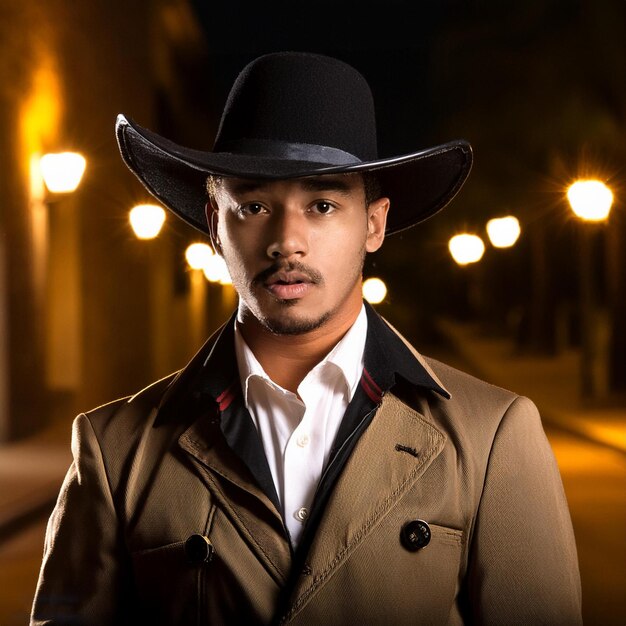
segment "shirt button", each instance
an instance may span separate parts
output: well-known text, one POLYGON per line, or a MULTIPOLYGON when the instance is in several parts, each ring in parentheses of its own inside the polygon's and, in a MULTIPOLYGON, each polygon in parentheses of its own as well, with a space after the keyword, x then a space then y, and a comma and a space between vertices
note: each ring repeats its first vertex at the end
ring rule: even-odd
POLYGON ((296 511, 294 516, 298 521, 303 522, 307 519, 309 513, 307 508, 303 507, 302 507, 296 511))
POLYGON ((297 439, 297 445, 302 448, 307 446, 309 444, 310 440, 308 434, 301 434, 297 439))

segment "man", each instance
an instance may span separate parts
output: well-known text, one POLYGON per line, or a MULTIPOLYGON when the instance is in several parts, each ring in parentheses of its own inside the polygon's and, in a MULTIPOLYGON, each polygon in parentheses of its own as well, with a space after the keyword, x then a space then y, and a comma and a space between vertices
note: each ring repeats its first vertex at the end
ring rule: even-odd
POLYGON ((366 81, 353 68, 336 59, 305 53, 279 53, 262 56, 243 69, 230 93, 212 153, 179 147, 120 115, 116 130, 124 161, 154 195, 179 216, 208 234, 227 264, 240 299, 237 314, 212 337, 186 368, 127 399, 119 400, 76 418, 73 436, 74 459, 48 527, 44 557, 31 623, 136 624, 580 624, 580 584, 572 526, 556 464, 533 403, 420 355, 361 299, 361 274, 365 255, 379 249, 385 237, 430 217, 451 200, 470 172, 471 148, 462 140, 398 157, 377 157, 373 102, 366 81))

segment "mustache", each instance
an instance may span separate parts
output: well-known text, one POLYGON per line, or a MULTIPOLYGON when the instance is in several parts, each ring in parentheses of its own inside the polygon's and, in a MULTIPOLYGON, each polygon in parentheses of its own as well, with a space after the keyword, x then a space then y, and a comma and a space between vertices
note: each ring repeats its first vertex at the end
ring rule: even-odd
POLYGON ((323 283, 323 277, 321 273, 314 269, 300 262, 288 262, 286 263, 276 262, 256 275, 252 282, 256 284, 264 284, 275 274, 279 272, 298 272, 306 276, 309 281, 314 284, 319 284, 323 283))

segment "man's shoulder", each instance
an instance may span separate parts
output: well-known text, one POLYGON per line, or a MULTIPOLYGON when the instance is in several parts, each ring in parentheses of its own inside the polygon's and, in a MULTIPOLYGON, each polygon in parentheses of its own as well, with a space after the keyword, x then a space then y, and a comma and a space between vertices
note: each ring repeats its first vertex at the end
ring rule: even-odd
POLYGON ((96 407, 84 413, 97 434, 113 428, 124 429, 130 432, 149 419, 159 406, 163 398, 170 386, 180 372, 174 372, 150 384, 133 395, 121 397, 96 407))
POLYGON ((489 382, 465 371, 428 356, 423 356, 424 360, 450 393, 452 399, 466 398, 470 396, 482 400, 487 398, 496 403, 509 404, 519 397, 517 393, 489 382))

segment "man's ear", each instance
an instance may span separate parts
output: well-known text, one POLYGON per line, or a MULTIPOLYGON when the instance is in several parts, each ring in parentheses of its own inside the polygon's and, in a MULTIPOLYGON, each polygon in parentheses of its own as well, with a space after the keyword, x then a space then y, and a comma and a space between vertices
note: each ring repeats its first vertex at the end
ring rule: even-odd
POLYGON ((221 247, 219 240, 217 227, 218 219, 218 208, 211 200, 205 204, 205 212, 210 240, 214 250, 221 256, 221 247))
POLYGON ((388 212, 390 205, 390 199, 384 197, 376 200, 369 204, 367 211, 367 229, 366 252, 375 252, 382 246, 385 235, 386 221, 388 212))

